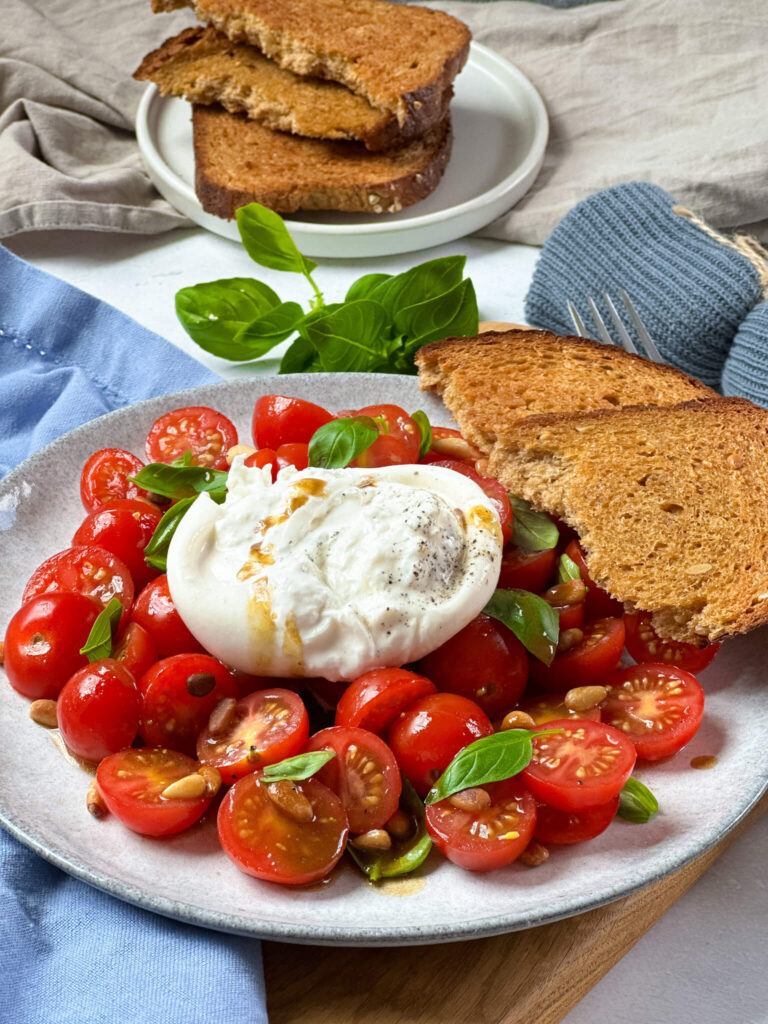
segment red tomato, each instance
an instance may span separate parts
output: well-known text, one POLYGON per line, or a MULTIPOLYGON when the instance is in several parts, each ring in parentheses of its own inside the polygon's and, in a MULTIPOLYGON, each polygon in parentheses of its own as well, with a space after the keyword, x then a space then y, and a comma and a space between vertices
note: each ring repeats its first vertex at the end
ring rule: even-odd
POLYGON ((42 593, 61 591, 80 593, 105 607, 115 597, 121 601, 125 613, 130 609, 134 594, 134 585, 128 568, 118 557, 102 548, 94 545, 86 545, 67 549, 50 557, 37 568, 26 585, 22 599, 23 604, 42 593))
POLYGON ((91 761, 97 761, 132 744, 137 734, 141 699, 134 678, 121 664, 111 659, 105 659, 83 667, 70 678, 62 690, 58 702, 58 724, 68 748, 78 757, 91 761))
POLYGON ((257 775, 251 774, 241 779, 226 793, 218 813, 219 838, 225 853, 242 872, 263 880, 292 885, 306 884, 324 877, 337 863, 345 848, 349 829, 343 806, 338 796, 314 778, 293 784, 300 799, 309 801, 313 817, 308 821, 298 820, 284 811, 269 795, 270 784, 257 775))
POLYGON ((604 804, 576 811, 563 811, 540 803, 538 809, 534 838, 547 845, 568 845, 591 840, 606 830, 616 815, 619 804, 619 795, 604 804))
POLYGON ((533 741, 533 758, 522 774, 534 795, 540 800, 560 810, 575 811, 608 803, 618 795, 631 773, 637 758, 633 745, 620 731, 602 723, 585 720, 560 719, 548 723, 548 729, 561 730, 553 734, 537 736, 533 741))
POLYGON ((270 448, 276 450, 283 444, 308 443, 317 429, 334 418, 332 414, 323 408, 305 400, 277 395, 259 397, 255 405, 252 422, 253 441, 257 448, 270 448))
POLYGON ((309 720, 304 704, 298 695, 289 690, 276 688, 254 692, 237 702, 230 713, 215 732, 207 724, 197 738, 197 752, 199 761, 219 769, 225 782, 233 781, 262 767, 295 755, 301 752, 309 736, 309 720))
POLYGON ((275 480, 279 471, 289 465, 293 466, 298 470, 307 469, 309 464, 308 444, 282 444, 276 451, 270 448, 263 448, 248 456, 244 461, 244 465, 249 468, 270 465, 272 469, 272 479, 275 480))
POLYGON ((465 461, 474 466, 477 460, 483 457, 483 452, 470 442, 465 439, 458 430, 432 425, 432 446, 425 456, 419 460, 423 463, 430 463, 447 458, 465 461))
POLYGON ((429 679, 403 669, 394 668, 375 669, 361 676, 348 686, 338 703, 335 720, 337 726, 362 728, 378 734, 386 730, 402 711, 417 699, 436 692, 436 687, 429 679))
POLYGON ((342 728, 334 726, 322 730, 311 737, 307 749, 311 751, 326 749, 333 750, 336 756, 317 773, 316 778, 337 793, 343 804, 351 832, 356 833, 382 828, 398 807, 401 790, 401 777, 393 753, 379 737, 367 730, 356 728, 342 728))
POLYGON ((221 699, 237 697, 237 686, 230 672, 216 659, 204 654, 183 654, 163 659, 155 664, 139 681, 142 702, 139 731, 147 746, 166 747, 191 755, 195 754, 197 737, 207 724, 212 712, 221 699))
POLYGON ((278 470, 277 455, 273 449, 269 448, 261 448, 246 457, 243 464, 248 468, 263 468, 271 465, 272 477, 273 482, 276 479, 278 470))
POLYGON ((451 803, 450 798, 428 806, 426 810, 426 823, 427 829, 436 846, 454 863, 467 870, 482 872, 502 867, 514 861, 525 849, 532 838, 536 821, 536 801, 518 776, 503 781, 487 784, 483 788, 491 797, 490 807, 480 811, 462 810, 451 803))
POLYGON ((380 432, 379 438, 354 461, 353 465, 368 468, 397 464, 408 464, 418 462, 421 439, 417 423, 401 408, 394 405, 376 405, 365 407, 353 415, 367 416, 375 420, 380 432))
POLYGON ((492 733, 493 727, 485 712, 474 702, 465 697, 450 693, 438 693, 419 699, 395 720, 389 731, 389 743, 402 772, 423 798, 457 753, 471 742, 492 733))
POLYGON ((94 511, 103 505, 118 499, 141 499, 148 500, 147 492, 134 483, 128 478, 136 476, 145 465, 139 458, 127 451, 115 448, 110 448, 97 451, 87 460, 82 471, 80 485, 81 500, 87 511, 94 511))
POLYGON ((102 760, 97 768, 96 779, 99 790, 109 811, 132 831, 149 836, 164 836, 181 832, 199 819, 209 806, 213 796, 206 792, 195 798, 164 798, 162 792, 174 782, 196 772, 200 767, 197 762, 183 754, 165 749, 129 748, 110 755, 102 760))
POLYGON ((143 501, 122 499, 110 502, 88 515, 73 537, 73 546, 96 545, 116 555, 127 566, 136 588, 140 589, 158 574, 158 570, 148 566, 144 559, 144 552, 163 514, 155 507, 143 501))
POLYGON ((134 679, 138 680, 158 659, 157 651, 154 642, 148 632, 136 622, 130 622, 117 646, 113 650, 112 657, 131 673, 134 679))
POLYGON ((590 620, 611 617, 620 617, 623 613, 623 605, 598 586, 589 575, 584 554, 577 540, 572 540, 565 549, 565 553, 575 562, 579 570, 583 581, 588 589, 585 605, 585 620, 590 620))
POLYGON ((71 675, 88 662, 86 656, 80 654, 99 611, 95 603, 81 594, 61 591, 39 595, 26 603, 12 616, 5 635, 3 661, 9 683, 17 692, 30 699, 55 699, 71 675))
POLYGON ((419 667, 428 678, 432 679, 439 690, 462 695, 476 702, 491 719, 502 716, 514 707, 524 691, 528 676, 528 657, 523 645, 505 625, 482 613, 437 649, 421 660, 419 667))
POLYGON ((556 557, 556 548, 541 551, 527 552, 509 543, 504 549, 498 586, 503 589, 520 589, 536 593, 546 590, 553 573, 556 557))
POLYGON ((158 419, 151 427, 146 442, 146 455, 150 462, 170 463, 187 452, 191 452, 191 464, 218 470, 228 470, 226 456, 229 448, 237 444, 237 431, 231 421, 221 413, 205 406, 191 406, 170 411, 158 419))
POLYGON ((536 659, 530 660, 530 677, 547 691, 564 692, 575 687, 602 684, 618 664, 623 650, 625 630, 622 619, 606 618, 585 624, 582 642, 565 652, 557 655, 551 665, 547 666, 536 659))
POLYGON ((557 694, 553 694, 532 698, 521 703, 520 709, 530 715, 538 727, 554 720, 568 718, 587 719, 598 722, 602 719, 599 707, 594 707, 586 711, 579 712, 573 711, 567 708, 561 695, 557 694))
POLYGON ((131 612, 131 620, 138 623, 152 638, 159 656, 164 657, 182 653, 204 652, 204 648, 194 637, 183 622, 172 600, 167 581, 167 576, 163 574, 145 586, 136 599, 131 612))
POLYGON ((562 634, 566 629, 577 628, 581 628, 584 622, 585 610, 585 601, 577 604, 555 607, 559 617, 559 628, 562 634))
POLYGON ((602 720, 619 730, 635 745, 638 757, 648 761, 671 756, 689 742, 700 726, 704 710, 704 692, 695 677, 685 670, 664 665, 642 664, 620 670, 607 681, 609 692, 602 706, 602 720))
POLYGON ((706 668, 711 662, 722 645, 715 643, 700 647, 690 644, 659 638, 652 625, 650 613, 642 612, 634 615, 626 614, 624 618, 626 633, 626 648, 631 657, 638 663, 650 662, 655 663, 668 664, 695 674, 706 668))
POLYGON ((502 528, 502 543, 507 544, 512 534, 513 515, 507 491, 500 482, 492 478, 481 476, 470 464, 457 460, 446 459, 432 462, 431 465, 452 469, 474 481, 486 494, 497 511, 502 528))

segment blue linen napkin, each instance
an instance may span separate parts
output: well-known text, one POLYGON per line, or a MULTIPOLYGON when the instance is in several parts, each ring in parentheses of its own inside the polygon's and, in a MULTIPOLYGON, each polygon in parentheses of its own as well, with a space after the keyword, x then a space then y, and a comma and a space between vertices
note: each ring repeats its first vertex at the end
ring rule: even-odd
MULTIPOLYGON (((0 829, 0 1020, 23 1024, 213 1024, 246 1016, 251 1024, 267 1024, 260 943, 177 923, 118 901, 60 872, 0 829)), ((171 390, 217 380, 216 375, 116 309, 25 263, 0 246, 0 476, 36 449, 75 426, 118 407, 171 390)))

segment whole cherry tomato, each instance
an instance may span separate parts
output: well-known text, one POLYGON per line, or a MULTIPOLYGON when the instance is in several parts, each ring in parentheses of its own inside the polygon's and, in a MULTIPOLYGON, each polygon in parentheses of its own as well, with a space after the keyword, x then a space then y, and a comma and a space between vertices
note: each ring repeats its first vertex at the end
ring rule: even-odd
POLYGON ((144 551, 161 519, 161 512, 154 506, 140 500, 116 499, 90 513, 75 533, 72 542, 74 546, 96 545, 114 554, 127 566, 137 590, 158 575, 158 571, 147 564, 144 559, 144 551))
POLYGON ((151 637, 159 656, 164 657, 182 653, 203 652, 204 648, 194 637, 185 625, 174 604, 168 587, 167 576, 163 574, 145 586, 136 599, 131 612, 131 620, 139 624, 151 637))
POLYGON ((252 429, 253 441, 257 448, 268 448, 276 450, 282 445, 297 443, 308 444, 317 429, 334 418, 331 413, 316 404, 300 399, 277 395, 267 395, 256 400, 252 421, 252 429))
POLYGON ((58 724, 66 744, 75 755, 89 761, 97 761, 132 744, 137 734, 141 699, 133 676, 119 663, 112 659, 104 659, 83 667, 68 680, 61 692, 58 702, 58 724))

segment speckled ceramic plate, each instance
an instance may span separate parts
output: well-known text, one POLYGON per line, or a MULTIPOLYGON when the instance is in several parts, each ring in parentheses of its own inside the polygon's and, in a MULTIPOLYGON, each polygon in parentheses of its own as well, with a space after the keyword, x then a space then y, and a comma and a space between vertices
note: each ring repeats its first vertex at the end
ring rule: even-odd
MULTIPOLYGON (((658 796, 663 811, 645 827, 618 821, 591 843, 554 851, 546 864, 534 870, 514 865, 483 877, 463 872, 434 853, 419 874, 375 889, 351 869, 338 871, 328 884, 297 891, 257 881, 240 873, 220 851, 213 821, 205 821, 179 837, 158 841, 133 835, 112 818, 96 822, 83 806, 89 777, 58 750, 53 736, 28 720, 27 703, 0 679, 0 820, 15 836, 62 869, 120 898, 171 917, 224 931, 317 944, 417 944, 485 936, 554 921, 627 895, 677 869, 713 845, 744 816, 763 791, 768 779, 768 705, 765 680, 768 633, 761 631, 728 644, 702 679, 708 696, 704 726, 687 749, 671 762, 637 770, 658 796), (695 755, 714 755, 718 764, 710 771, 693 770, 689 763, 695 755)), ((262 378, 207 386, 148 401, 88 423, 35 454, 0 484, 0 625, 15 612, 27 577, 46 556, 67 546, 83 514, 77 489, 81 467, 92 451, 109 445, 142 452, 147 429, 159 414, 184 404, 210 404, 229 414, 247 440, 253 403, 259 395, 277 390, 317 401, 333 409, 387 401, 425 410, 436 423, 450 421, 438 400, 419 392, 414 378, 357 374, 262 378)))

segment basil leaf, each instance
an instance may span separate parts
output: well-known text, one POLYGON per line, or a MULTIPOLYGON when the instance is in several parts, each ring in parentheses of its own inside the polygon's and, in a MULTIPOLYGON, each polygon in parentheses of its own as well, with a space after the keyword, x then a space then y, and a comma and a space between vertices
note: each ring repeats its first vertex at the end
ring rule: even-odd
POLYGON ((218 352, 209 347, 208 351, 215 355, 219 355, 234 361, 243 361, 259 358, 294 333, 304 317, 304 313, 300 305, 294 301, 280 304, 261 317, 251 322, 241 329, 230 344, 218 352))
POLYGON ((431 425, 425 412, 418 410, 413 413, 411 418, 415 421, 420 432, 421 440, 419 454, 419 458, 423 458, 430 450, 432 442, 432 432, 431 425))
POLYGON ((567 554, 563 553, 560 557, 558 564, 558 578, 559 582, 566 582, 572 579, 581 579, 580 569, 576 564, 567 554))
POLYGON ((546 665, 550 665, 555 657, 559 633, 559 617, 557 611, 541 598, 527 591, 516 589, 497 589, 483 610, 485 614, 489 615, 506 625, 531 653, 546 665))
POLYGON ((659 810, 658 801, 648 787, 638 780, 631 777, 626 782, 621 792, 619 804, 618 815, 624 819, 633 823, 647 823, 659 810))
POLYGON ((335 751, 325 749, 297 755, 267 766, 263 769, 262 778, 268 782, 285 780, 292 781, 302 781, 310 778, 335 756, 335 751))
POLYGON ((378 286, 384 282, 391 279, 392 275, 381 273, 371 273, 363 276, 357 279, 350 287, 345 297, 346 302, 370 297, 371 292, 378 286))
POLYGON ((280 299, 268 285, 250 278, 232 278, 203 283, 182 289, 176 293, 175 306, 177 316, 185 330, 200 347, 216 355, 223 354, 226 359, 230 356, 221 350, 233 342, 239 332, 249 323, 263 316, 280 304, 280 299))
POLYGON ((387 318, 385 310, 379 303, 364 299, 345 304, 334 311, 304 323, 301 333, 315 346, 324 371, 368 371, 380 368, 388 356, 388 347, 385 339, 387 332, 387 318))
POLYGON ((114 632, 122 613, 122 604, 118 598, 112 598, 99 614, 94 622, 84 646, 80 649, 79 653, 86 656, 91 663, 111 656, 114 632))
POLYGON ((350 844, 347 849, 354 860, 371 881, 376 882, 383 878, 398 877, 412 872, 424 862, 432 847, 432 842, 426 830, 424 806, 408 780, 403 777, 400 810, 407 815, 415 827, 413 835, 403 841, 394 841, 391 849, 384 851, 360 851, 350 844))
POLYGON ((467 279, 449 291, 418 304, 395 310, 393 321, 395 330, 405 336, 405 352, 411 356, 422 346, 432 341, 453 336, 469 336, 477 334, 479 317, 476 297, 472 281, 467 279))
POLYGON ((428 794, 425 803, 429 805, 444 799, 459 791, 472 787, 481 786, 513 777, 529 764, 532 757, 532 741, 535 736, 552 734, 561 730, 532 731, 523 729, 512 729, 496 733, 472 742, 458 752, 428 794))
POLYGON ((345 468, 359 455, 373 444, 379 438, 379 431, 374 420, 367 416, 336 419, 324 424, 314 433, 309 443, 309 467, 331 468, 345 468))
POLYGON ((184 465, 170 465, 163 463, 151 463, 141 469, 138 474, 130 479, 146 490, 174 499, 184 498, 207 491, 217 503, 223 502, 226 492, 227 472, 209 469, 205 467, 184 465))
POLYGON ((467 256, 457 255, 438 258, 418 265, 381 283, 370 292, 369 297, 381 303, 392 317, 398 309, 413 306, 446 293, 461 283, 467 256))
POLYGON ((242 242, 250 258, 260 265, 275 270, 299 273, 307 275, 318 265, 300 253, 280 215, 257 203, 252 203, 236 210, 236 221, 242 242))
POLYGON ((513 512, 513 527, 512 542, 523 551, 530 552, 548 550, 556 546, 559 539, 559 531, 547 514, 534 510, 529 502, 510 494, 509 497, 513 512))
POLYGON ((163 572, 167 572, 167 556, 171 540, 178 526, 191 504, 195 501, 195 496, 179 500, 164 513, 144 551, 144 559, 147 564, 163 572))
POLYGON ((323 369, 317 352, 313 345, 304 336, 298 336, 284 354, 280 363, 278 374, 288 374, 304 372, 319 372, 323 369))

